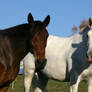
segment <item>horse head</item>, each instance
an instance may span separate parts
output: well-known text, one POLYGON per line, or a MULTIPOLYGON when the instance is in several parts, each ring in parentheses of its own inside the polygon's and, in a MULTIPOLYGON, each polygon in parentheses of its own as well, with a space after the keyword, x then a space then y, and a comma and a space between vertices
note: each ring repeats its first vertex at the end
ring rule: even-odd
POLYGON ((33 54, 35 58, 35 62, 36 68, 42 68, 45 66, 47 59, 46 61, 45 54, 45 48, 47 43, 47 39, 49 35, 47 29, 46 28, 48 25, 50 21, 50 16, 49 15, 43 20, 45 21, 40 22, 42 21, 34 21, 33 17, 30 12, 28 15, 28 23, 30 27, 29 29, 28 38, 29 36, 28 40, 27 45, 28 43, 27 48, 28 50, 29 48, 29 51, 33 54))
POLYGON ((92 62, 92 19, 90 17, 88 22, 89 22, 90 31, 89 29, 88 36, 88 49, 86 54, 88 61, 88 62, 92 62))

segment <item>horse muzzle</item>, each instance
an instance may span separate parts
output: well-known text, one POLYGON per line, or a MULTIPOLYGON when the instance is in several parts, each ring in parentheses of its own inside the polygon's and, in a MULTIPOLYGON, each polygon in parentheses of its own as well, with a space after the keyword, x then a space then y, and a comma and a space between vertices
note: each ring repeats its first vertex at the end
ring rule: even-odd
POLYGON ((45 66, 47 62, 47 59, 37 59, 35 62, 36 71, 43 69, 44 69, 45 66))
POLYGON ((92 63, 92 58, 88 56, 87 52, 86 55, 86 56, 89 63, 92 63))

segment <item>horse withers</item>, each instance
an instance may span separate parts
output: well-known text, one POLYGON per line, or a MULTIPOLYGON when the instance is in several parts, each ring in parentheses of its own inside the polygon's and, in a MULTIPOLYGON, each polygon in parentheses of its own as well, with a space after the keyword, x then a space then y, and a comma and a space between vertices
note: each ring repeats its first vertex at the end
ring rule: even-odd
POLYGON ((17 76, 19 70, 20 64, 21 59, 25 57, 24 56, 29 52, 32 53, 32 54, 35 58, 35 62, 38 64, 39 68, 40 68, 39 64, 43 66, 41 68, 43 68, 45 64, 42 64, 45 62, 46 63, 45 53, 45 49, 47 41, 47 39, 49 35, 47 31, 46 27, 49 23, 50 19, 50 16, 48 15, 43 22, 39 21, 34 21, 33 17, 30 12, 29 14, 28 17, 28 23, 19 25, 14 27, 9 28, 4 30, 0 30, 0 92, 5 92, 7 91, 9 86, 12 81, 14 81, 17 76))
MULTIPOLYGON (((88 43, 90 39, 88 39, 92 36, 88 37, 89 32, 91 32, 91 28, 92 26, 88 26, 90 25, 90 21, 86 26, 82 28, 74 34, 73 35, 66 38, 59 37, 55 36, 51 36, 51 35, 48 37, 46 49, 46 55, 47 61, 46 66, 42 70, 37 72, 38 74, 38 79, 36 83, 35 84, 37 85, 31 85, 35 87, 33 87, 32 91, 37 92, 46 92, 46 86, 48 82, 49 79, 51 79, 66 82, 70 82, 70 92, 78 92, 78 85, 80 81, 85 80, 88 84, 88 92, 92 92, 92 64, 88 62, 88 60, 86 56, 87 50, 88 52, 89 47, 88 43)), ((29 80, 33 79, 32 78, 31 73, 32 73, 34 65, 34 58, 31 53, 30 55, 29 53, 28 57, 25 58, 25 63, 29 61, 31 58, 30 66, 27 66, 24 68, 25 71, 26 69, 27 74, 31 74, 29 75, 29 80)), ((30 85, 32 84, 27 84, 27 89, 30 85)))

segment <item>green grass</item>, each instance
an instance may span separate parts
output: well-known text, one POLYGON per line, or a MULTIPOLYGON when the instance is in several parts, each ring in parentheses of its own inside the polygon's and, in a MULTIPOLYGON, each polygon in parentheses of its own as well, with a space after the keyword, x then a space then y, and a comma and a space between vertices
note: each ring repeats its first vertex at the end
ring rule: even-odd
POLYGON ((23 76, 18 76, 16 79, 9 88, 8 91, 9 92, 24 92, 23 89, 24 91, 23 86, 23 76), (14 88, 12 88, 13 85, 14 88))
MULTIPOLYGON (((59 82, 51 80, 48 82, 47 90, 48 88, 48 92, 70 92, 69 82, 59 82)), ((77 92, 87 92, 87 84, 85 82, 81 82, 79 85, 79 91, 77 92)))
MULTIPOLYGON (((69 89, 69 82, 61 82, 50 80, 48 83, 48 84, 47 88, 48 92, 70 92, 69 89)), ((23 77, 22 76, 18 76, 16 79, 16 81, 14 81, 14 89, 12 89, 12 86, 10 86, 8 92, 24 92, 23 89, 23 77)), ((85 82, 81 82, 79 85, 79 91, 77 92, 87 92, 87 86, 85 82)))

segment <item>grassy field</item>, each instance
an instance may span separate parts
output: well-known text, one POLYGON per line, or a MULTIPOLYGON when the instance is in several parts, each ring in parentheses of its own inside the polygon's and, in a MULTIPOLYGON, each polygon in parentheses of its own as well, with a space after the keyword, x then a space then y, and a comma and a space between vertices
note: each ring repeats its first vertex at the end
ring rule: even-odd
MULTIPOLYGON (((48 84, 47 88, 48 92, 69 92, 69 82, 59 82, 51 80, 48 82, 48 84)), ((12 88, 12 87, 11 85, 8 91, 9 92, 24 92, 23 89, 23 77, 19 76, 18 76, 16 80, 15 82, 14 80, 14 88, 12 88)), ((79 85, 79 91, 77 92, 87 92, 87 84, 86 86, 85 82, 81 82, 79 85)))

